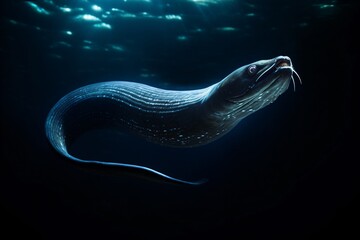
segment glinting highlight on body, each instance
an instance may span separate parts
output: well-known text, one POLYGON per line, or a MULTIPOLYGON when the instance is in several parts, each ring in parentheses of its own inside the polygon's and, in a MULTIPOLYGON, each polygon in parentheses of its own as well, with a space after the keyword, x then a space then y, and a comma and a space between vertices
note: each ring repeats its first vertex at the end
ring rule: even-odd
POLYGON ((301 79, 294 69, 289 57, 281 56, 268 60, 261 60, 239 68, 220 81, 208 87, 202 89, 182 91, 165 90, 138 83, 123 81, 102 82, 82 87, 66 95, 56 103, 48 115, 45 128, 47 137, 54 148, 63 156, 82 165, 104 166, 151 176, 168 182, 197 185, 206 181, 187 181, 172 177, 150 168, 144 166, 114 162, 105 162, 93 160, 83 160, 69 154, 68 147, 75 138, 87 131, 100 128, 108 128, 135 135, 157 144, 174 147, 192 147, 207 144, 223 136, 237 125, 242 119, 275 101, 288 87, 292 81, 295 90, 295 76, 301 83, 301 79))

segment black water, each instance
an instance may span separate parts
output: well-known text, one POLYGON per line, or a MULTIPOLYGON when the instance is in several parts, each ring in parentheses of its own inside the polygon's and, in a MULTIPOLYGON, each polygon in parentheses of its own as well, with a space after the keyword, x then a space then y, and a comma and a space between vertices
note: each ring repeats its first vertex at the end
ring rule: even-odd
POLYGON ((154 238, 185 239, 203 239, 211 237, 221 239, 306 239, 333 236, 340 238, 358 235, 359 163, 356 153, 359 140, 354 136, 355 112, 360 107, 355 99, 355 83, 358 78, 358 29, 356 21, 359 8, 357 1, 311 0, 295 1, 230 1, 205 0, 147 1, 70 1, 41 0, 37 1, 3 1, 1 23, 1 170, 1 234, 35 236, 39 239, 150 239, 154 238), (236 68, 260 59, 272 58, 279 55, 289 55, 304 84, 297 84, 295 93, 290 87, 275 103, 245 119, 229 134, 217 142, 196 149, 173 149, 156 146, 132 137, 106 132, 93 132, 81 137, 71 148, 73 154, 82 158, 143 164, 163 171, 173 176, 189 180, 208 178, 208 183, 198 187, 174 186, 123 174, 88 171, 75 166, 58 155, 46 140, 44 129, 46 115, 59 98, 75 88, 92 83, 111 80, 137 81, 164 88, 188 89, 206 86, 220 80, 236 68))

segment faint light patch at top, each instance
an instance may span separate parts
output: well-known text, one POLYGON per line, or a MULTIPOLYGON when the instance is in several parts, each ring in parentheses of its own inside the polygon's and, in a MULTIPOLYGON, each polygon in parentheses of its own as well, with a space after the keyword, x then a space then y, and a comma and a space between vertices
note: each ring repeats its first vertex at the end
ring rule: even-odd
POLYGON ((109 48, 115 51, 120 52, 124 52, 125 51, 124 47, 116 44, 109 44, 109 46, 108 44, 109 48))
POLYGON ((91 6, 92 10, 93 10, 97 12, 103 11, 101 10, 103 9, 99 6, 97 5, 93 5, 91 6))
POLYGON ((326 9, 333 8, 336 6, 333 4, 316 4, 314 5, 320 9, 326 9))
POLYGON ((29 1, 26 1, 25 4, 28 4, 26 5, 30 6, 30 8, 40 14, 45 15, 50 15, 50 12, 34 3, 29 1))
POLYGON ((104 23, 103 22, 101 23, 94 24, 94 27, 98 29, 106 29, 111 30, 112 28, 110 24, 104 23))
POLYGON ((188 37, 184 35, 181 35, 177 37, 177 40, 180 41, 185 41, 189 39, 188 37))
POLYGON ((171 15, 165 15, 165 19, 170 20, 182 20, 182 17, 179 15, 169 14, 171 15))
POLYGON ((220 4, 226 2, 232 2, 235 0, 189 0, 187 1, 194 2, 196 4, 204 6, 209 6, 211 4, 220 4))
POLYGON ((206 31, 202 28, 198 28, 200 27, 190 30, 190 32, 195 33, 201 33, 206 31))
POLYGON ((91 22, 100 22, 101 20, 97 17, 94 16, 90 14, 81 14, 83 15, 78 15, 78 16, 74 18, 77 20, 83 20, 91 22))
POLYGON ((145 2, 150 3, 153 1, 151 0, 123 0, 123 2, 145 2))
POLYGON ((53 0, 44 0, 44 2, 50 4, 50 5, 54 5, 54 4, 53 0))
POLYGON ((82 49, 85 50, 94 50, 94 45, 92 41, 88 40, 83 40, 83 42, 82 49))
POLYGON ((69 36, 73 35, 74 34, 70 31, 68 30, 63 32, 65 33, 65 34, 69 36))
POLYGON ((72 9, 68 7, 59 7, 60 10, 65 13, 69 13, 72 12, 72 9))
POLYGON ((216 30, 224 32, 233 32, 238 30, 238 29, 233 27, 227 26, 226 27, 222 27, 216 28, 216 30))
POLYGON ((336 9, 336 5, 334 4, 313 4, 312 6, 318 10, 320 14, 319 16, 321 17, 322 16, 326 16, 334 14, 336 9))

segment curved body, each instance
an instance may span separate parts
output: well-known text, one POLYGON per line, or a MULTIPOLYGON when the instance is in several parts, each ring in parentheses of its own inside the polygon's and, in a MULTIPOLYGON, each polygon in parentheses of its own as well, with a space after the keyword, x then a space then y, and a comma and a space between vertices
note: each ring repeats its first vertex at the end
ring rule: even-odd
POLYGON ((67 150, 67 146, 71 144, 71 140, 88 130, 100 128, 109 128, 137 135, 151 142, 172 147, 191 147, 206 144, 222 136, 236 126, 239 121, 250 114, 264 107, 274 100, 287 89, 294 72, 289 57, 279 57, 269 60, 263 60, 240 68, 236 70, 221 81, 204 89, 181 91, 165 90, 138 83, 121 81, 97 83, 80 88, 64 96, 51 110, 46 121, 46 134, 50 142, 59 153, 72 160, 82 164, 114 167, 158 177, 163 180, 177 183, 200 184, 203 180, 196 182, 185 181, 171 177, 146 167, 128 164, 83 160, 70 155, 67 150), (256 67, 256 73, 250 73, 250 67, 256 67))

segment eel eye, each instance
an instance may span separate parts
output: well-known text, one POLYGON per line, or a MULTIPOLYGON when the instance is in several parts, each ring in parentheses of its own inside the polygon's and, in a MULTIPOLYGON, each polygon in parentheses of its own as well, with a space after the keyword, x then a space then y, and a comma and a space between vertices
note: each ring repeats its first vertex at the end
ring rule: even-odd
POLYGON ((256 65, 252 65, 248 67, 248 73, 251 75, 255 74, 257 70, 257 69, 256 65))

